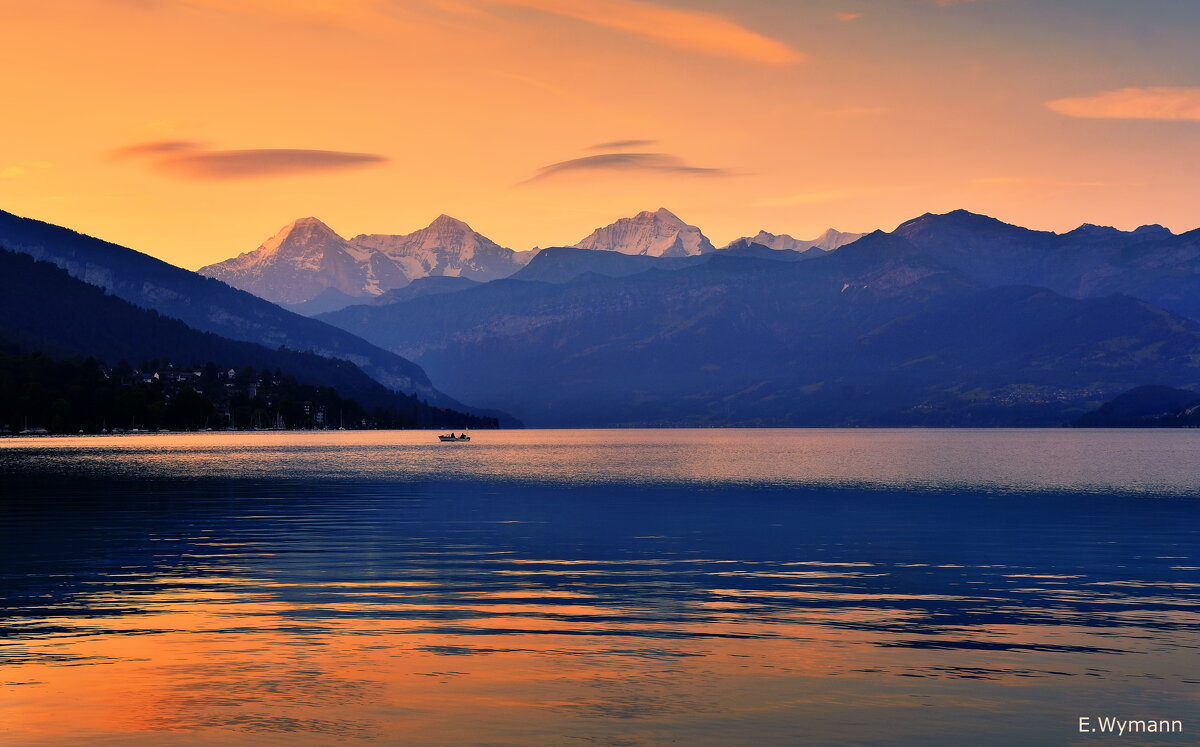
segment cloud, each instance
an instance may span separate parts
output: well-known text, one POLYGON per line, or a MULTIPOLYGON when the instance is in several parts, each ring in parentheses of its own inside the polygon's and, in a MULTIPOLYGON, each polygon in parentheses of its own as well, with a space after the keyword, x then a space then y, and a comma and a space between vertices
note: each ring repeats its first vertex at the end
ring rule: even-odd
POLYGON ((118 159, 123 159, 147 156, 151 156, 197 150, 203 147, 202 143, 189 140, 165 140, 139 143, 126 146, 110 151, 109 156, 118 159))
POLYGON ((805 55, 782 42, 757 33, 717 14, 667 7, 640 0, 482 0, 488 4, 537 10, 645 37, 662 44, 701 53, 770 65, 787 65, 804 61, 805 55))
POLYGON ((1053 111, 1067 116, 1086 118, 1168 120, 1181 120, 1200 121, 1200 87, 1132 87, 1081 97, 1065 98, 1047 102, 1046 106, 1053 111))
POLYGON ((840 21, 847 22, 858 20, 864 17, 865 14, 861 12, 839 12, 834 14, 835 18, 840 21))
POLYGON ((587 150, 600 150, 623 149, 649 146, 654 144, 658 141, 645 139, 630 139, 628 140, 621 140, 611 141, 589 146, 587 150))
POLYGON ((651 172, 697 176, 719 176, 728 175, 728 170, 720 168, 706 168, 689 166, 676 156, 659 153, 608 153, 580 158, 556 163, 540 168, 535 175, 526 180, 525 184, 577 172, 651 172))
POLYGON ((449 30, 479 29, 479 23, 490 24, 489 9, 499 7, 524 8, 569 18, 641 36, 665 45, 701 53, 770 65, 785 65, 804 61, 805 55, 785 43, 750 30, 720 14, 669 7, 645 0, 427 0, 406 2, 377 0, 127 0, 148 10, 170 1, 225 13, 284 16, 333 28, 342 28, 373 35, 383 33, 428 33, 433 25, 449 30), (447 26, 447 17, 456 17, 469 23, 447 26))
POLYGON ((389 159, 375 154, 320 150, 294 149, 254 149, 242 150, 208 151, 170 157, 159 161, 156 166, 160 170, 175 176, 192 179, 249 179, 341 170, 384 163, 389 159))
POLYGON ((315 173, 367 166, 387 162, 387 158, 377 154, 305 149, 269 149, 213 150, 196 141, 186 140, 168 140, 133 144, 111 151, 110 156, 119 159, 141 158, 149 161, 153 169, 181 178, 202 180, 219 179, 252 179, 315 173))

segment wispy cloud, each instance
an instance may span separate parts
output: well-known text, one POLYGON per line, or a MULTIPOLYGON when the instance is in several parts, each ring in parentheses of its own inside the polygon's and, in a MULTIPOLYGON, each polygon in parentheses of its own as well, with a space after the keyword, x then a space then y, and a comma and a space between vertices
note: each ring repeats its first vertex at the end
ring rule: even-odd
POLYGON ((833 15, 838 21, 849 22, 861 19, 866 15, 862 12, 838 12, 833 15))
POLYGON ((691 176, 722 176, 730 174, 728 170, 721 168, 710 168, 689 166, 676 156, 660 153, 608 153, 558 162, 541 168, 531 177, 522 183, 526 184, 572 173, 617 172, 650 172, 691 176))
POLYGON ((784 42, 762 35, 720 15, 704 12, 674 8, 640 0, 481 0, 492 5, 526 8, 562 16, 644 37, 665 45, 706 54, 770 65, 785 65, 797 63, 805 59, 805 55, 784 42))
POLYGON ((110 156, 121 159, 140 158, 148 161, 152 168, 179 178, 203 180, 268 178, 334 171, 380 164, 388 161, 386 157, 375 154, 313 149, 264 149, 218 150, 209 149, 199 142, 187 140, 169 140, 133 144, 111 151, 110 156))
POLYGON ((374 35, 381 33, 422 33, 434 26, 457 31, 484 29, 495 20, 488 9, 503 7, 531 9, 637 35, 665 45, 700 53, 771 65, 786 65, 804 61, 805 55, 784 42, 756 32, 720 14, 672 7, 645 0, 414 0, 386 2, 382 0, 125 0, 150 9, 171 1, 230 14, 284 16, 316 24, 374 35))
POLYGON ((1200 87, 1132 87, 1081 97, 1065 98, 1047 102, 1046 106, 1053 111, 1072 117, 1091 118, 1164 120, 1185 120, 1200 121, 1200 87))
POLYGON ((654 144, 658 141, 646 139, 631 139, 627 140, 621 140, 611 141, 589 146, 587 150, 608 150, 646 147, 654 144))
POLYGON ((389 159, 375 154, 322 150, 294 149, 255 149, 243 150, 208 151, 177 156, 158 161, 157 169, 179 177, 194 179, 245 179, 284 176, 341 170, 385 163, 389 159))
POLYGON ((123 159, 146 156, 153 156, 198 150, 204 147, 203 143, 190 140, 160 140, 133 144, 112 150, 109 154, 112 158, 123 159))

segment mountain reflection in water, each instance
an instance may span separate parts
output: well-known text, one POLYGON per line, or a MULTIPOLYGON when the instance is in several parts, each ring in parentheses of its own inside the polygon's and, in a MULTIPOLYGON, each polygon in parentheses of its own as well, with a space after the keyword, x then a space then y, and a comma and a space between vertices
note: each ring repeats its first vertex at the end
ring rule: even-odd
MULTIPOLYGON (((472 444, 435 444, 430 433, 213 434, 77 439, 10 439, 0 442, 0 475, 4 482, 0 576, 4 644, 0 651, 0 718, 4 744, 300 744, 361 743, 617 744, 880 743, 1064 744, 1077 739, 1078 716, 1180 719, 1200 729, 1200 503, 1200 434, 1188 432, 964 431, 531 431, 481 434, 472 444)), ((1143 735, 1144 743, 1188 743, 1184 735, 1143 735)))

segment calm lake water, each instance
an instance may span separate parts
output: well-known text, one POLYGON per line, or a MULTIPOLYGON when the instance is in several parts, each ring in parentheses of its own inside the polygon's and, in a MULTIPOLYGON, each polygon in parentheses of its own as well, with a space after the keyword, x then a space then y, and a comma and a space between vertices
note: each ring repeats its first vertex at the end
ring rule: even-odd
POLYGON ((478 432, 470 444, 439 444, 430 432, 255 433, 0 440, 0 742, 6 745, 657 744, 1191 744, 1200 732, 1200 431, 636 430, 478 432), (1184 734, 1125 737, 1078 733, 1080 716, 1182 720, 1184 734))

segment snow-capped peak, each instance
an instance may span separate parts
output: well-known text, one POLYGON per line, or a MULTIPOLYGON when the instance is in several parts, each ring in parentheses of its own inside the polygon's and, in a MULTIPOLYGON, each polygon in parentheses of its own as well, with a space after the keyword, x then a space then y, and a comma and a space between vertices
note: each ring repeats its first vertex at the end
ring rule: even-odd
POLYGON ((466 232, 473 232, 470 226, 465 222, 445 214, 441 214, 433 220, 425 230, 449 231, 466 232))
POLYGON ((305 217, 293 221, 285 226, 250 255, 260 251, 266 255, 299 253, 310 256, 315 251, 327 250, 331 244, 341 247, 346 241, 322 221, 314 217, 305 217))
POLYGON ((405 235, 363 234, 347 241, 314 216, 302 218, 288 224, 254 251, 201 269, 202 273, 279 303, 293 304, 305 302, 333 288, 350 297, 374 296, 407 285, 412 279, 429 276, 460 276, 483 281, 509 276, 527 261, 472 230, 467 223, 442 213, 426 227, 405 235))
POLYGON ((714 247, 698 228, 688 224, 666 208, 660 208, 655 211, 643 211, 630 218, 622 218, 607 226, 600 228, 573 246, 580 248, 621 252, 628 254, 659 256, 687 256, 713 251, 714 247))
POLYGON ((797 239, 787 234, 773 234, 761 229, 754 237, 738 239, 729 246, 742 242, 747 241, 769 247, 776 250, 799 251, 805 251, 815 248, 828 252, 862 238, 865 234, 843 232, 830 228, 816 238, 809 240, 797 239))

